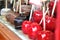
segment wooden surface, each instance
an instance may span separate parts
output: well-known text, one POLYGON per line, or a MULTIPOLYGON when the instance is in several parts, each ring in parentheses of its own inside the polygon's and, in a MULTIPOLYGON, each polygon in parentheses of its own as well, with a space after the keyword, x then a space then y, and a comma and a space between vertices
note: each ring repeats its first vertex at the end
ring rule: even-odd
POLYGON ((4 36, 6 35, 3 36, 2 32, 0 30, 0 40, 7 40, 4 36))
POLYGON ((0 25, 0 40, 22 40, 11 31, 7 28, 5 26, 5 24, 4 26, 1 22, 0 25))

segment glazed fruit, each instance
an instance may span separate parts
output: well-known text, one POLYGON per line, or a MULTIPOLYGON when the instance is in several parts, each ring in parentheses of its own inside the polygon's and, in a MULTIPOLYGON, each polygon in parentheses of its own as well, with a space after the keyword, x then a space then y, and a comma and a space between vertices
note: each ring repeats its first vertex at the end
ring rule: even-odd
POLYGON ((53 40, 54 36, 53 38, 53 33, 49 31, 40 31, 38 34, 37 40, 53 40))
POLYGON ((54 2, 52 1, 50 1, 48 6, 49 6, 50 13, 51 13, 54 5, 54 2))
POLYGON ((35 22, 39 23, 42 18, 42 11, 40 10, 35 10, 33 14, 33 18, 34 22, 35 22))
POLYGON ((54 31, 56 24, 55 25, 56 19, 55 18, 48 16, 46 16, 46 28, 49 30, 54 31))
POLYGON ((52 1, 50 1, 48 6, 50 7, 48 8, 53 8, 54 4, 54 2, 52 1))
POLYGON ((27 20, 23 22, 22 25, 22 29, 23 33, 27 34, 31 24, 31 21, 27 21, 27 20))
MULTIPOLYGON (((52 13, 53 5, 54 7, 54 2, 52 1, 50 1, 48 7, 49 5, 49 9, 50 13, 51 13, 52 13)), ((54 16, 52 16, 56 18, 57 8, 57 2, 56 5, 54 12, 54 16)), ((51 15, 52 14, 50 14, 50 15, 51 15)))
POLYGON ((30 28, 28 34, 31 39, 35 39, 37 37, 37 33, 42 30, 41 26, 38 24, 34 22, 35 23, 32 23, 30 28))

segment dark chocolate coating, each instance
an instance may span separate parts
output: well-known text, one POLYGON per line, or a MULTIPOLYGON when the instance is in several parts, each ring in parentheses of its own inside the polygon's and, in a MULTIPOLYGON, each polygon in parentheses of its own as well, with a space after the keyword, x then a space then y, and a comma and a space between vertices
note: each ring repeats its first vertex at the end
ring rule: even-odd
POLYGON ((15 29, 21 29, 22 22, 27 19, 26 18, 25 16, 19 16, 15 18, 14 21, 15 29))

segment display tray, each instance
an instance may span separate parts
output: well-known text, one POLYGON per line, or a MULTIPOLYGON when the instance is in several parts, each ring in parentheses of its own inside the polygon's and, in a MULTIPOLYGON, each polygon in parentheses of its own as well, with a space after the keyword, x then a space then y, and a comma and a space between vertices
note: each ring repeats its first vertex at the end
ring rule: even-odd
POLYGON ((10 30, 20 38, 23 40, 30 40, 28 36, 28 35, 25 34, 21 31, 23 30, 17 30, 13 27, 15 26, 13 25, 6 20, 5 16, 0 16, 0 22, 3 24, 10 30))

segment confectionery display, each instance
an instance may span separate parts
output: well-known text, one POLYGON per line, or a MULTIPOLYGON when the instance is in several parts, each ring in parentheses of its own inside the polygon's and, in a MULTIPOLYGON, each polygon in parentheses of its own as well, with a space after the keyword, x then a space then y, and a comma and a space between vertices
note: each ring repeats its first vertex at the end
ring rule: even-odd
MULTIPOLYGON (((60 5, 59 2, 60 2, 60 0, 9 0, 9 1, 7 0, 4 1, 6 3, 4 4, 4 8, 2 6, 0 6, 1 9, 1 13, 0 14, 2 15, 0 16, 1 17, 0 20, 2 20, 3 19, 3 17, 6 18, 4 19, 6 21, 7 24, 11 24, 9 26, 11 26, 11 27, 7 27, 12 30, 15 34, 22 38, 22 40, 59 40, 60 35, 59 35, 60 34, 58 29, 60 28, 57 27, 59 25, 60 22, 59 22, 60 20, 59 19, 60 19, 60 16, 58 16, 59 14, 60 13, 59 10, 60 10, 60 6, 59 6, 60 5), (24 37, 27 37, 28 39, 25 38, 25 39, 23 39, 24 37), (22 33, 21 36, 20 36, 20 33, 22 33), (11 28, 13 26, 14 29, 11 28), (24 35, 24 37, 22 37, 22 35, 24 35), (2 17, 2 16, 4 16, 2 17), (58 6, 59 6, 59 7, 58 6), (5 19, 6 19, 6 20, 5 19), (58 23, 58 24, 57 23, 58 23), (14 30, 15 30, 15 31, 14 30), (58 31, 57 31, 58 30, 58 31), (59 36, 59 37, 58 36, 59 36)), ((3 2, 3 1, 0 2, 1 4, 2 5, 2 3, 1 2, 3 2)), ((4 23, 4 21, 2 23, 4 23)), ((21 40, 21 39, 20 39, 21 40)))

